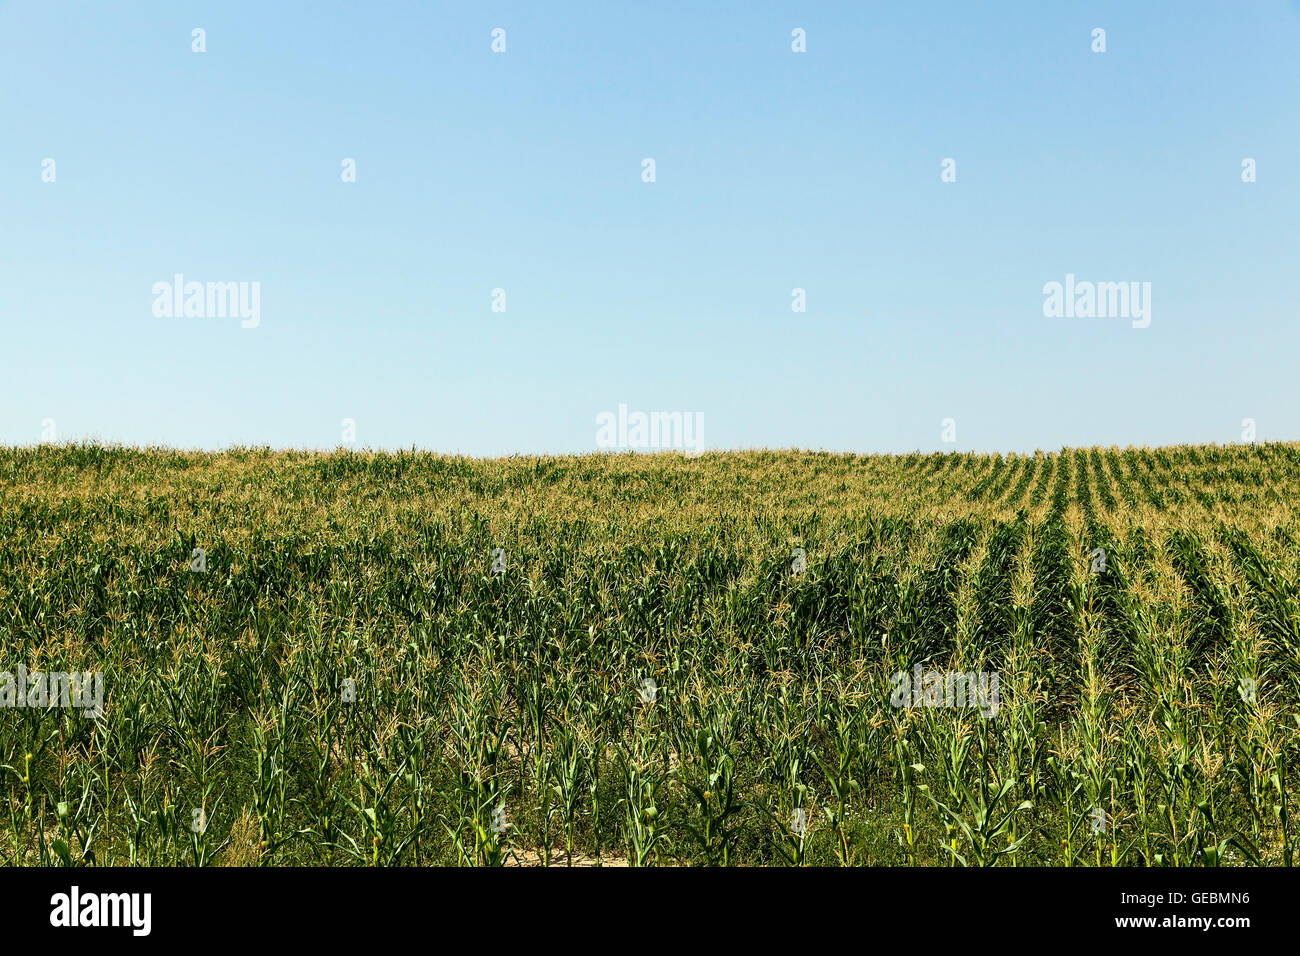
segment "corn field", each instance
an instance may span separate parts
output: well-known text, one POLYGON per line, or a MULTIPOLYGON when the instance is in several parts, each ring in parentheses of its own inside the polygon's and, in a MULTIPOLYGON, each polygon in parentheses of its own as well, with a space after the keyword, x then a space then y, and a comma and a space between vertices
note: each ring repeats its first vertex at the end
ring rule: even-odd
POLYGON ((7 673, 0 713, 0 858, 6 865, 275 866, 585 865, 1200 866, 1293 865, 1300 770, 1300 445, 1064 449, 1054 454, 857 456, 798 451, 471 459, 420 453, 141 450, 84 445, 0 448, 0 669, 7 673), (30 691, 41 673, 102 674, 103 707, 82 709, 30 691), (996 707, 965 706, 941 694, 928 675, 993 675, 996 707), (900 674, 926 690, 900 706, 900 674))

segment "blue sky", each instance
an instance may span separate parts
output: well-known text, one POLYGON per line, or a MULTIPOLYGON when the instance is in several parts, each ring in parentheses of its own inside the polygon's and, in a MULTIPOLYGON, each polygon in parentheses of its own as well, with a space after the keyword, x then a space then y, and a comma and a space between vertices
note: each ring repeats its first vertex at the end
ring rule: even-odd
POLYGON ((52 418, 59 437, 187 447, 336 447, 342 418, 356 420, 357 447, 413 447, 478 455, 594 450, 597 414, 619 408, 699 412, 707 448, 795 447, 861 451, 1054 449, 1064 445, 1240 441, 1242 418, 1254 418, 1260 440, 1300 439, 1297 308, 1300 297, 1300 2, 804 3, 73 3, 0 0, 0 442, 32 444, 52 418), (1082 280, 1151 283, 1151 326, 1135 330, 1126 318, 1045 318, 1043 286, 1070 273, 1082 280), (178 273, 198 282, 260 282, 260 322, 154 316, 152 286, 178 273), (807 312, 791 312, 792 288, 806 289, 807 312), (957 182, 941 183, 941 161, 956 159, 957 182), (806 30, 807 53, 791 52, 792 29, 806 30), (343 158, 356 159, 357 182, 341 182, 343 158), (191 52, 193 28, 205 29, 207 53, 191 52), (942 419, 956 420, 956 442, 941 442, 942 419), (1257 182, 1241 182, 1245 157, 1257 161, 1257 182), (496 27, 506 30, 506 53, 490 50, 496 27), (1096 27, 1106 29, 1106 53, 1091 51, 1096 27), (656 182, 641 181, 645 157, 656 160, 656 182), (506 289, 506 312, 491 311, 495 288, 506 289), (42 182, 43 159, 56 160, 56 181, 42 182))

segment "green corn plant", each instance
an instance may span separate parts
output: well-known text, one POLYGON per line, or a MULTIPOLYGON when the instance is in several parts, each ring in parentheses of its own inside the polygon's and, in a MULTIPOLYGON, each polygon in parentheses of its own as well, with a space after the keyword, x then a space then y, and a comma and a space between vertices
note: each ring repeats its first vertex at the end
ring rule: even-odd
POLYGON ((586 754, 575 733, 566 727, 559 734, 556 746, 557 756, 555 780, 553 790, 562 814, 565 837, 566 865, 572 866, 575 830, 580 802, 583 791, 583 779, 586 773, 586 754))
POLYGON ((736 731, 739 715, 737 710, 708 709, 696 703, 692 705, 694 734, 683 739, 683 769, 682 782, 692 801, 692 819, 683 823, 684 829, 693 839, 708 866, 729 866, 737 838, 735 819, 744 806, 736 787, 735 764, 730 742, 736 731))
POLYGON ((1014 854, 1032 834, 1027 833, 1015 839, 1010 838, 1016 814, 1033 809, 1032 801, 1024 800, 1017 804, 1012 793, 1016 781, 1000 778, 992 762, 987 731, 977 735, 980 744, 979 771, 972 786, 963 778, 957 778, 953 784, 961 800, 946 802, 938 800, 927 785, 920 786, 950 832, 962 836, 965 852, 959 852, 955 840, 944 844, 945 849, 961 866, 990 866, 1002 857, 1014 854))
POLYGON ((853 794, 861 785, 853 778, 853 767, 858 751, 858 716, 839 710, 836 716, 836 727, 831 739, 831 759, 823 759, 819 754, 816 758, 829 792, 829 800, 825 811, 836 837, 836 850, 841 867, 852 865, 854 856, 847 827, 847 818, 853 794))
POLYGON ((283 767, 286 726, 288 707, 284 706, 270 723, 275 729, 272 733, 261 721, 255 722, 251 730, 254 762, 252 799, 257 822, 257 858, 260 865, 267 865, 273 860, 282 843, 287 839, 286 832, 288 776, 283 767))
POLYGON ((664 841, 663 822, 660 812, 660 792, 668 779, 657 757, 658 739, 649 735, 638 735, 631 747, 621 746, 617 756, 622 786, 626 837, 630 853, 629 862, 638 867, 652 865, 660 860, 661 845, 664 841))

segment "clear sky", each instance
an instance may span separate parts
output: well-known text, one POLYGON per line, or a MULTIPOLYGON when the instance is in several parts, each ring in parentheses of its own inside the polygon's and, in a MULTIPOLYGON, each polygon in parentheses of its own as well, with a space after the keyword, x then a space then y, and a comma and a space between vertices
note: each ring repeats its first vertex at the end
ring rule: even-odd
POLYGON ((344 417, 356 420, 356 447, 413 447, 478 455, 594 450, 598 414, 618 409, 700 413, 706 448, 793 447, 859 451, 1056 449, 1063 445, 1241 441, 1243 417, 1256 420, 1259 440, 1300 439, 1300 2, 909 2, 507 3, 83 2, 0 0, 0 443, 34 444, 51 418, 59 438, 212 448, 235 444, 335 448, 344 417), (1151 283, 1149 328, 1125 319, 1045 317, 1043 285, 1070 274, 1081 280, 1151 283), (260 283, 260 319, 156 317, 153 285, 180 272, 187 281, 260 283), (792 312, 792 289, 806 289, 806 313, 792 312), (956 160, 956 183, 940 180, 944 159, 956 160), (1241 181, 1244 158, 1256 160, 1256 182, 1241 181), (356 160, 356 182, 342 182, 343 159, 356 160), (806 53, 791 51, 794 29, 806 31, 806 53), (505 29, 506 52, 492 52, 493 29, 505 29), (205 30, 206 53, 192 52, 194 28, 205 30), (1093 53, 1093 29, 1105 29, 1106 52, 1093 53), (955 420, 956 442, 942 442, 943 419, 955 420), (505 289, 505 312, 493 312, 493 289, 505 289), (644 158, 655 159, 655 182, 643 182, 644 158))

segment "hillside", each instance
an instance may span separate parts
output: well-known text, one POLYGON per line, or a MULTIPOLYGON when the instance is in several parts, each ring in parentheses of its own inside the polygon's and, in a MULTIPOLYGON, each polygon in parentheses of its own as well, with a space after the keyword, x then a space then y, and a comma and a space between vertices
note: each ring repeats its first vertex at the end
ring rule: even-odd
POLYGON ((1073 450, 1030 456, 933 455, 867 456, 771 451, 475 460, 420 453, 181 452, 76 446, 0 449, 0 670, 1 765, 8 812, 0 814, 0 858, 9 863, 67 861, 246 864, 586 862, 1184 865, 1293 862, 1300 730, 1300 444, 1073 450), (32 691, 34 673, 102 673, 102 710, 18 701, 19 667, 32 691))

